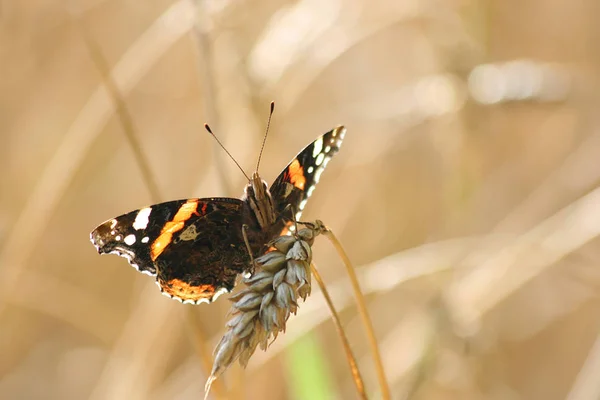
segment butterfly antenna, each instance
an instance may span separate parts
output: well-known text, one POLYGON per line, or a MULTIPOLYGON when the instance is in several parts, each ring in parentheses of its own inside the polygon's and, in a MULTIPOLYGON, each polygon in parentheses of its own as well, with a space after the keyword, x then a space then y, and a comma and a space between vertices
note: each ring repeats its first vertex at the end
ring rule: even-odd
POLYGON ((258 171, 261 159, 265 145, 270 125, 272 114, 273 116, 274 108, 274 102, 272 101, 270 105, 270 112, 266 129, 262 144, 257 163, 256 170, 257 171, 258 171))
POLYGON ((220 146, 227 154, 230 157, 240 170, 247 179, 249 181, 251 180, 245 172, 240 165, 220 141, 212 131, 208 124, 203 125, 205 128, 212 136, 217 142, 220 146))

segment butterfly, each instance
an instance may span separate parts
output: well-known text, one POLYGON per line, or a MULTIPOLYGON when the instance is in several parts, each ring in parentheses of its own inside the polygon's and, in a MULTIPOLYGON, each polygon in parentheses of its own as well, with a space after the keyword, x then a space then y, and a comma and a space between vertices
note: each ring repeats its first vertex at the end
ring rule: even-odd
POLYGON ((249 250, 255 258, 265 253, 271 240, 293 229, 293 221, 299 219, 306 204, 329 161, 339 150, 345 134, 345 127, 339 126, 311 142, 288 164, 270 186, 255 172, 250 176, 241 198, 196 198, 164 202, 139 209, 106 221, 94 229, 90 235, 91 242, 100 254, 115 254, 125 258, 140 272, 156 277, 156 282, 164 295, 185 303, 195 304, 212 302, 220 295, 233 289, 238 275, 249 273, 253 268, 249 250))

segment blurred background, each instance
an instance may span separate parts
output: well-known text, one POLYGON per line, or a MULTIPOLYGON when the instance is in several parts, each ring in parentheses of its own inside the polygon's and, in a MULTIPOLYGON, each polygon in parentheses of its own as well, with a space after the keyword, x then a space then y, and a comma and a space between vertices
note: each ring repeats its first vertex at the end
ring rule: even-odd
MULTIPOLYGON (((381 350, 393 399, 598 399, 600 395, 600 119, 597 110, 600 103, 600 3, 596 1, 517 0, 374 0, 227 1, 1 0, 0 7, 0 398, 5 399, 201 399, 208 368, 199 355, 212 349, 223 332, 229 303, 224 297, 209 307, 184 305, 160 295, 152 279, 136 272, 122 257, 99 257, 89 241, 89 231, 105 220, 153 202, 192 197, 240 196, 245 179, 202 127, 207 121, 247 172, 253 170, 272 99, 277 105, 260 172, 269 183, 302 147, 339 123, 348 127, 344 145, 324 175, 303 216, 308 220, 321 218, 341 239, 357 269, 381 350)), ((256 352, 245 371, 235 365, 219 381, 210 398, 283 399, 357 399, 347 361, 320 291, 316 288, 267 353, 256 352)), ((330 289, 371 398, 381 398, 365 336, 340 259, 324 237, 314 245, 314 259, 330 289)))

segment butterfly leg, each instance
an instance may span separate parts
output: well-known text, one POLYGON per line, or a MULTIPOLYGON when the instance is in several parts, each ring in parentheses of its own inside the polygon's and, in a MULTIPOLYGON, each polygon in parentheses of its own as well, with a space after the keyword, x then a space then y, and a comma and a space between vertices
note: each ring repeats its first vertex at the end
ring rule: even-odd
POLYGON ((296 212, 295 207, 291 204, 287 204, 285 208, 282 210, 281 214, 281 218, 285 221, 289 221, 294 222, 294 227, 293 231, 297 232, 298 230, 297 221, 295 217, 296 216, 296 212), (291 216, 290 217, 286 216, 286 212, 287 213, 289 212, 291 216))
POLYGON ((249 242, 247 234, 247 229, 249 228, 247 224, 243 224, 242 227, 242 233, 245 244, 251 261, 251 265, 253 266, 253 269, 256 269, 256 265, 249 242))
POLYGON ((298 233, 298 224, 300 224, 310 228, 311 229, 319 231, 322 233, 325 229, 323 224, 319 219, 315 222, 299 221, 296 218, 297 213, 295 208, 292 204, 288 204, 281 213, 283 214, 286 212, 291 211, 291 217, 282 216, 282 219, 294 222, 294 231, 298 233))

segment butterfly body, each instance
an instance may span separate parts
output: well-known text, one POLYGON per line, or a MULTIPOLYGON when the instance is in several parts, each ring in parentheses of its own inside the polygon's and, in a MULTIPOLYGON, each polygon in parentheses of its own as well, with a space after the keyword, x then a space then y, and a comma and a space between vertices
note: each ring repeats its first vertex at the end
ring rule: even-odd
POLYGON ((98 226, 89 236, 100 254, 116 254, 127 259, 129 263, 141 272, 156 277, 156 281, 163 294, 186 303, 212 302, 221 294, 232 290, 238 275, 253 270, 246 240, 254 257, 258 257, 267 250, 267 243, 288 230, 293 219, 298 219, 320 176, 328 162, 338 151, 345 133, 344 127, 338 127, 318 138, 302 150, 283 171, 269 188, 255 171, 246 187, 242 199, 226 198, 212 198, 177 200, 152 205, 109 220, 98 226))

